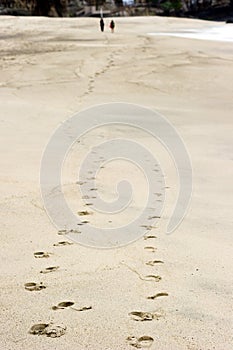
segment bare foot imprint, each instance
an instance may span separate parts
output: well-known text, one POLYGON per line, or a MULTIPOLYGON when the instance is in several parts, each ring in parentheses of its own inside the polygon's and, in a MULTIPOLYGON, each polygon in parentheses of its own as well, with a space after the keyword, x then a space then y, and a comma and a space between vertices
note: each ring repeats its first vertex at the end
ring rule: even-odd
POLYGON ((51 323, 50 324, 46 324, 40 323, 42 324, 36 324, 31 327, 29 331, 30 334, 37 335, 45 335, 49 337, 54 338, 59 337, 65 334, 66 328, 66 326, 60 325, 55 325, 51 323))
POLYGON ((53 310, 63 309, 68 308, 70 308, 76 311, 84 311, 92 309, 92 306, 84 307, 80 308, 76 308, 72 306, 76 303, 69 301, 66 302, 61 302, 57 305, 52 307, 53 310))
POLYGON ((79 211, 78 214, 79 216, 92 215, 93 213, 92 212, 84 211, 79 211))
POLYGON ((147 246, 145 247, 144 248, 144 249, 150 251, 151 252, 155 252, 156 250, 156 248, 152 246, 147 246))
POLYGON ((164 296, 168 296, 168 293, 164 292, 159 292, 161 293, 158 293, 152 296, 147 297, 147 299, 149 299, 153 300, 160 297, 164 296))
POLYGON ((27 283, 25 283, 24 286, 26 290, 31 291, 39 291, 46 288, 45 284, 44 286, 42 282, 41 283, 29 282, 27 283))
POLYGON ((146 265, 153 266, 156 264, 161 263, 165 263, 163 261, 159 260, 152 260, 154 261, 150 261, 146 262, 146 265))
POLYGON ((73 243, 66 241, 61 241, 52 245, 55 246, 60 246, 73 245, 73 243))
POLYGON ((59 270, 59 266, 51 266, 53 267, 48 267, 43 270, 42 270, 39 272, 44 274, 56 271, 58 268, 59 270))
POLYGON ((155 235, 146 235, 145 237, 144 235, 144 240, 152 239, 157 238, 155 235))
POLYGON ((162 217, 158 216, 150 216, 149 215, 148 220, 156 219, 157 217, 157 219, 162 217))
POLYGON ((68 301, 66 302, 60 302, 57 306, 53 306, 52 308, 53 310, 64 309, 70 307, 74 305, 74 302, 68 301))
POLYGON ((129 316, 135 321, 151 321, 155 319, 157 320, 162 317, 164 316, 164 312, 160 310, 156 310, 158 311, 150 312, 144 312, 134 311, 129 313, 129 316))
POLYGON ((148 336, 143 336, 139 338, 137 338, 133 336, 131 336, 126 339, 129 344, 130 345, 136 348, 149 348, 152 344, 154 341, 154 339, 152 337, 148 336))
POLYGON ((141 225, 141 227, 146 228, 146 230, 150 231, 150 230, 158 228, 156 226, 148 225, 141 225))
POLYGON ((41 252, 43 251, 39 252, 35 252, 34 255, 35 258, 48 258, 50 255, 50 253, 46 252, 41 252))
POLYGON ((83 221, 82 222, 77 224, 77 225, 81 226, 85 224, 89 223, 89 221, 85 221, 87 220, 83 221))
POLYGON ((85 195, 81 197, 83 198, 81 199, 87 199, 91 198, 87 195, 85 195))
POLYGON ((153 281, 158 282, 162 279, 161 276, 155 275, 146 275, 144 278, 144 280, 149 281, 153 281))
POLYGON ((77 181, 76 184, 81 185, 85 184, 87 182, 83 181, 77 181))
POLYGON ((76 229, 68 229, 70 230, 62 229, 64 230, 59 230, 57 234, 60 235, 66 235, 70 233, 81 233, 81 231, 76 229))

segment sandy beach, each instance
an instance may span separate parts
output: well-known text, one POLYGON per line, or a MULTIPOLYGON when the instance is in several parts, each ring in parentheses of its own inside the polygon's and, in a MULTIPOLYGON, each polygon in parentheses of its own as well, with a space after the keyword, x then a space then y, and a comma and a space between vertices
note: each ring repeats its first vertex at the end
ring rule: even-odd
MULTIPOLYGON (((4 350, 54 350, 123 350, 148 347, 153 350, 229 350, 233 348, 232 326, 233 322, 232 263, 232 177, 233 46, 227 35, 228 40, 201 40, 160 34, 168 33, 204 31, 221 29, 232 31, 232 25, 188 19, 149 17, 115 18, 116 29, 113 35, 107 26, 104 34, 99 31, 99 18, 70 18, 9 17, 0 17, 0 104, 0 134, 1 164, 0 187, 1 225, 1 252, 0 256, 1 288, 0 348, 4 350), (54 130, 73 114, 95 105, 116 102, 136 104, 157 111, 169 120, 183 140, 191 159, 193 174, 193 191, 188 213, 178 228, 170 235, 165 234, 170 212, 175 203, 178 185, 175 167, 165 150, 147 136, 129 128, 103 127, 83 136, 78 147, 74 147, 63 169, 64 192, 71 208, 75 213, 91 209, 83 201, 76 184, 78 164, 97 143, 116 137, 139 139, 158 156, 164 172, 166 187, 166 200, 163 214, 147 235, 124 247, 113 249, 97 249, 77 244, 57 244, 62 241, 71 242, 61 235, 47 216, 40 190, 40 166, 44 150, 54 130), (42 323, 61 326, 62 337, 30 334, 31 326, 42 323), (25 289, 25 284, 34 282, 46 287, 32 290, 25 289), (52 308, 62 302, 73 302, 72 307, 52 308), (47 257, 37 258, 36 252, 48 253, 47 257), (47 267, 60 267, 48 272, 47 267)), ((112 183, 129 173, 136 192, 133 205, 114 222, 118 227, 134 216, 143 205, 146 183, 137 171, 120 163, 110 164, 97 183, 101 196, 110 201, 114 196, 112 183)), ((95 226, 111 224, 108 215, 93 213, 90 218, 95 226)))

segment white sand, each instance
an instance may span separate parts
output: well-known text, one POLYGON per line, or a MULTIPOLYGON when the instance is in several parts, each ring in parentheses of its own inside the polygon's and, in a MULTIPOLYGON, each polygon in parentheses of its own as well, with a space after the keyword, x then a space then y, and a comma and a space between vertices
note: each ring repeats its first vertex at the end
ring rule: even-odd
MULTIPOLYGON (((231 42, 216 42, 150 35, 146 33, 197 30, 208 30, 214 23, 182 19, 160 18, 117 18, 115 34, 99 32, 98 19, 56 19, 0 17, 1 110, 1 176, 0 181, 1 203, 1 315, 0 348, 6 350, 36 349, 77 350, 124 350, 132 348, 126 341, 126 337, 147 335, 155 338, 151 349, 168 350, 232 350, 232 344, 232 187, 233 170, 232 165, 233 49, 231 42), (54 129, 73 113, 95 104, 118 101, 135 103, 153 108, 168 118, 183 138, 192 159, 194 177, 192 201, 189 212, 177 230, 170 237, 164 234, 170 206, 174 205, 177 188, 174 169, 164 154, 161 161, 165 163, 168 202, 164 216, 150 233, 157 236, 156 240, 140 240, 124 248, 105 251, 74 245, 54 248, 53 244, 63 239, 51 223, 44 211, 39 189, 40 162, 44 148, 54 129), (39 322, 63 324, 67 327, 66 335, 55 339, 27 334, 30 327, 39 322), (160 307, 166 315, 158 320, 143 322, 132 321, 128 315, 132 311, 154 311, 160 307), (60 301, 76 301, 79 307, 91 305, 94 309, 80 312, 68 309, 55 311, 50 308, 60 301), (24 290, 24 282, 44 282, 47 288, 37 293, 24 290), (163 278, 159 283, 142 281, 126 264, 142 275, 152 274, 159 275, 163 278), (53 253, 48 259, 35 259, 33 253, 41 250, 53 253), (44 267, 60 265, 59 271, 44 275, 39 273, 44 267), (151 300, 145 298, 159 292, 167 292, 169 296, 151 300), (145 264, 148 260, 162 259, 165 263, 152 267, 145 264), (157 251, 153 253, 145 251, 144 246, 157 246, 157 251)), ((80 158, 99 139, 97 134, 83 138, 80 158)), ((73 182, 74 170, 71 165, 64 177, 67 183, 73 182)), ((121 167, 109 171, 110 180, 105 178, 107 189, 111 182, 111 176, 117 171, 121 176, 121 167)), ((101 131, 103 138, 112 135, 107 128, 101 131)), ((72 203, 72 187, 66 192, 72 203)), ((214 27, 222 26, 215 22, 214 27)))
POLYGON ((228 24, 225 24, 220 26, 204 29, 193 29, 183 30, 179 32, 175 32, 175 30, 172 31, 174 32, 167 32, 149 33, 149 35, 170 36, 180 37, 193 39, 217 41, 229 42, 233 42, 233 26, 228 24))

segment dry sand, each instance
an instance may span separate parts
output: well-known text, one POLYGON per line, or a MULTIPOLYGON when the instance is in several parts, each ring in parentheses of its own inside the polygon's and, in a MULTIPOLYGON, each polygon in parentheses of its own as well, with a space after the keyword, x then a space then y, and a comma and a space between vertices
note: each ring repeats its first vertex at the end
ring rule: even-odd
MULTIPOLYGON (((232 350, 232 203, 231 199, 233 174, 232 161, 233 59, 233 43, 228 43, 169 37, 148 36, 147 33, 193 28, 202 29, 212 27, 213 23, 182 19, 152 18, 120 18, 116 20, 116 31, 113 35, 109 32, 99 33, 98 19, 56 19, 0 17, 1 113, 1 176, 0 180, 1 198, 1 289, 0 348, 5 350, 50 349, 64 350, 78 349, 118 350, 134 348, 125 341, 129 336, 149 336, 155 339, 150 349, 167 350, 232 350), (192 200, 188 214, 177 230, 170 236, 165 235, 168 208, 155 229, 149 232, 158 236, 146 241, 142 238, 127 247, 107 251, 88 248, 76 244, 58 247, 52 245, 62 239, 44 211, 39 188, 40 161, 46 144, 56 126, 78 110, 104 102, 131 102, 152 108, 167 117, 183 138, 192 160, 194 178, 192 200), (28 334, 31 325, 41 323, 64 324, 67 328, 63 337, 53 338, 28 334), (140 322, 130 319, 128 314, 133 311, 153 311, 161 308, 163 315, 159 320, 140 322), (52 310, 51 307, 63 301, 73 301, 78 308, 92 306, 90 310, 79 312, 72 309, 52 310), (26 291, 23 285, 28 282, 42 282, 48 287, 39 291, 26 291), (133 269, 141 275, 153 274, 162 276, 161 282, 143 281, 133 269), (40 250, 52 253, 49 258, 36 259, 33 254, 40 250), (49 266, 61 266, 56 272, 40 274, 41 270, 49 266), (150 300, 146 297, 165 291, 169 295, 150 300), (156 259, 165 262, 154 266, 145 265, 147 261, 156 259), (145 246, 156 246, 156 252, 146 251, 145 246)), ((173 206, 177 190, 174 170, 164 154, 168 202, 173 206)), ((82 156, 98 138, 99 132, 82 140, 82 156)), ((65 176, 67 184, 72 182, 74 171, 72 163, 65 176)), ((101 137, 109 137, 112 131, 103 128, 101 137)), ((110 180, 116 170, 121 175, 121 167, 109 171, 110 180)), ((72 186, 66 195, 72 199, 72 186)))

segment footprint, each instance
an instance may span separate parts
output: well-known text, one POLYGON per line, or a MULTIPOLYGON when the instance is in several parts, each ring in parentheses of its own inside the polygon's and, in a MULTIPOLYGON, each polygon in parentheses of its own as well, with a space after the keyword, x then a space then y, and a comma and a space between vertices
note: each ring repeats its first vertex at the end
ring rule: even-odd
POLYGON ((56 325, 50 324, 49 326, 45 328, 45 333, 47 337, 49 337, 54 338, 59 337, 65 334, 66 330, 66 326, 60 325, 56 325))
POLYGON ((80 311, 79 312, 88 310, 92 309, 92 306, 83 307, 81 308, 76 308, 72 306, 76 303, 69 301, 67 302, 60 302, 57 306, 53 306, 52 309, 55 310, 61 309, 70 308, 76 311, 80 311))
POLYGON ((145 237, 144 235, 144 240, 158 238, 154 235, 146 235, 145 237))
POLYGON ((45 335, 49 337, 54 338, 59 337, 65 334, 66 328, 65 326, 61 325, 55 325, 51 323, 50 324, 46 324, 40 323, 42 324, 36 324, 31 327, 29 331, 30 334, 37 335, 45 335))
POLYGON ((156 264, 161 263, 165 263, 163 261, 159 260, 152 260, 154 261, 150 261, 146 262, 146 265, 153 266, 156 264))
POLYGON ((136 337, 132 336, 128 337, 127 337, 126 341, 130 344, 128 345, 134 346, 132 347, 141 348, 137 345, 139 345, 138 340, 136 337))
POLYGON ((159 282, 162 278, 160 276, 156 275, 148 275, 144 277, 144 280, 148 281, 152 281, 159 282))
POLYGON ((91 198, 87 195, 84 195, 83 194, 82 199, 88 199, 91 198))
POLYGON ((87 306, 89 307, 83 307, 78 309, 74 308, 73 309, 77 311, 81 311, 79 312, 84 311, 86 311, 92 309, 92 306, 87 306))
POLYGON ((134 311, 129 313, 129 316, 135 321, 151 321, 155 319, 157 320, 162 317, 164 316, 164 312, 161 310, 156 310, 158 311, 150 312, 144 312, 134 311))
POLYGON ((61 241, 52 245, 55 246, 60 246, 73 245, 73 243, 66 241, 61 241))
POLYGON ((157 217, 157 219, 162 217, 158 216, 150 216, 149 215, 148 220, 156 219, 157 217))
POLYGON ((159 292, 161 293, 158 293, 152 296, 147 297, 147 299, 149 299, 153 300, 159 297, 166 296, 168 296, 168 293, 164 292, 159 292))
POLYGON ((74 302, 68 301, 66 302, 60 302, 57 306, 53 306, 52 308, 53 310, 64 309, 70 307, 74 305, 74 302))
MULTIPOLYGON (((89 223, 89 221, 81 221, 83 222, 76 224, 80 226, 81 226, 85 224, 89 223)), ((81 233, 81 232, 80 231, 80 233, 81 233)))
POLYGON ((48 258, 50 255, 50 253, 46 252, 41 252, 43 251, 39 252, 35 252, 34 255, 35 258, 48 258))
POLYGON ((46 324, 40 323, 42 324, 37 324, 33 325, 29 331, 30 334, 38 335, 45 334, 45 330, 49 325, 50 324, 46 324))
POLYGON ((48 267, 43 270, 40 271, 40 273, 44 273, 44 274, 52 272, 57 270, 58 268, 59 270, 59 266, 51 266, 53 267, 48 267))
POLYGON ((81 233, 81 231, 76 229, 72 229, 68 230, 64 229, 63 230, 59 230, 58 233, 58 235, 66 235, 70 233, 81 233))
POLYGON ((147 246, 143 248, 147 250, 149 251, 154 252, 156 251, 156 248, 152 246, 147 246))
POLYGON ((58 233, 58 235, 64 235, 68 233, 67 230, 59 230, 58 233))
POLYGON ((143 336, 139 338, 138 341, 139 348, 147 347, 147 348, 151 346, 154 341, 154 339, 152 337, 148 336, 143 336))
POLYGON ((92 212, 84 211, 79 211, 78 214, 79 216, 92 215, 93 213, 92 212))
POLYGON ((76 184, 81 185, 85 184, 87 182, 83 181, 77 181, 76 184))
POLYGON ((44 286, 42 282, 39 284, 40 283, 29 282, 27 283, 25 283, 24 286, 26 290, 31 291, 39 291, 46 288, 45 284, 44 286))
POLYGON ((156 228, 156 226, 148 225, 141 225, 141 227, 142 227, 149 231, 156 228))
POLYGON ((151 347, 151 346, 154 341, 154 339, 152 337, 148 336, 143 336, 139 338, 137 338, 133 336, 131 336, 126 339, 129 344, 130 345, 136 348, 147 348, 151 347))
POLYGON ((130 312, 129 314, 133 320, 138 321, 152 321, 153 319, 153 314, 149 312, 141 312, 133 311, 135 312, 130 312))

